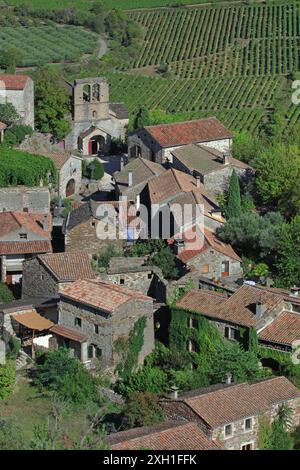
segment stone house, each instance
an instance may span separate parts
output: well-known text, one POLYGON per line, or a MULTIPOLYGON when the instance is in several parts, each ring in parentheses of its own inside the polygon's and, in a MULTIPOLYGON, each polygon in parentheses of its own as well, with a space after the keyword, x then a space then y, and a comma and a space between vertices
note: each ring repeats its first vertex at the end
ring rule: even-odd
POLYGON ((147 195, 147 183, 166 171, 164 167, 154 162, 138 157, 138 158, 132 160, 124 167, 119 171, 115 172, 113 176, 115 184, 116 198, 119 199, 126 197, 129 202, 135 203, 138 209, 140 203, 146 204, 148 202, 147 195))
POLYGON ((236 280, 243 277, 242 260, 233 249, 231 245, 223 242, 218 239, 214 232, 205 227, 203 232, 195 227, 192 227, 181 234, 176 239, 176 236, 169 240, 169 245, 173 248, 180 263, 180 270, 182 275, 189 273, 198 274, 214 281, 221 279, 228 278, 227 280, 236 280))
POLYGON ((8 126, 0 121, 0 143, 1 145, 4 141, 4 132, 7 127, 8 126))
POLYGON ((18 212, 39 213, 46 214, 50 212, 50 192, 48 188, 44 187, 32 187, 18 186, 14 187, 0 188, 0 212, 18 212))
POLYGON ((158 267, 149 265, 146 264, 147 258, 139 257, 114 257, 110 259, 109 266, 106 270, 106 272, 100 275, 100 279, 113 284, 122 285, 127 288, 140 292, 155 299, 156 301, 165 303, 167 299, 167 283, 164 279, 161 271, 158 267))
POLYGON ((190 174, 197 178, 198 176, 203 184, 206 191, 215 197, 228 190, 230 179, 234 169, 241 180, 246 181, 254 174, 254 169, 248 165, 232 157, 229 152, 222 152, 218 149, 200 145, 190 144, 172 151, 170 158, 173 167, 179 170, 190 174))
POLYGON ((300 417, 300 391, 286 378, 281 376, 264 379, 256 382, 235 384, 230 383, 217 385, 181 394, 172 398, 160 400, 168 420, 184 420, 196 422, 203 432, 210 440, 220 442, 228 450, 258 450, 258 436, 261 419, 265 418, 270 424, 276 417, 281 405, 286 404, 291 410, 291 428, 299 427, 300 417))
POLYGON ((59 315, 58 324, 53 327, 51 331, 56 336, 57 345, 67 344, 77 357, 88 366, 92 364, 94 359, 98 359, 103 367, 115 367, 121 359, 116 347, 116 340, 121 339, 127 339, 131 330, 139 318, 146 317, 146 326, 144 332, 144 343, 139 356, 139 363, 142 363, 146 355, 150 354, 154 347, 153 306, 153 299, 138 292, 127 289, 122 286, 91 280, 78 280, 61 288, 60 294, 59 315))
POLYGON ((1 282, 5 282, 8 284, 19 284, 22 278, 23 262, 27 258, 40 254, 52 252, 51 238, 52 224, 52 218, 50 214, 46 214, 19 212, 0 212, 0 249, 1 271, 1 282))
POLYGON ((96 278, 91 266, 91 262, 86 252, 74 251, 76 252, 46 254, 37 256, 31 259, 24 261, 23 266, 22 293, 22 298, 30 298, 36 296, 38 292, 42 292, 46 296, 58 296, 61 287, 69 283, 79 279, 91 279, 96 278))
POLYGON ((188 227, 195 224, 200 216, 200 224, 207 228, 214 230, 218 227, 222 226, 225 220, 222 216, 221 211, 218 205, 206 192, 202 183, 191 175, 172 168, 148 182, 148 189, 150 208, 159 206, 159 211, 156 216, 152 216, 151 224, 162 225, 162 221, 166 221, 168 216, 170 220, 170 213, 174 213, 172 208, 182 208, 182 218, 176 218, 175 213, 173 219, 173 226, 169 235, 163 238, 168 238, 188 227), (192 219, 185 222, 186 217, 183 212, 186 207, 193 208, 194 213, 190 215, 192 219), (201 208, 201 213, 197 215, 195 211, 196 206, 200 210, 201 208))
MULTIPOLYGON (((64 223, 63 230, 65 241, 65 251, 84 251, 88 253, 90 257, 99 254, 100 250, 108 244, 113 242, 120 250, 123 246, 123 240, 120 236, 115 239, 105 238, 99 238, 98 233, 101 227, 101 219, 105 208, 111 208, 114 214, 111 221, 107 220, 107 225, 111 226, 113 233, 118 234, 120 211, 120 203, 117 201, 107 201, 97 202, 90 199, 88 202, 84 203, 78 208, 71 211, 64 223)), ((103 222, 103 230, 105 231, 106 222, 103 222)), ((104 220, 108 219, 103 216, 104 220)))
POLYGON ((20 117, 19 124, 27 125, 34 129, 34 82, 28 75, 20 75, 0 74, 0 104, 11 103, 15 107, 20 117))
POLYGON ((215 117, 207 118, 177 123, 149 126, 129 134, 128 141, 128 153, 131 158, 141 157, 159 163, 163 163, 170 160, 171 154, 174 150, 190 144, 194 144, 211 147, 217 149, 222 152, 226 152, 230 150, 232 143, 232 133, 215 117))
POLYGON ((143 449, 152 450, 167 450, 171 451, 178 450, 221 450, 222 446, 217 442, 210 440, 200 429, 196 422, 176 421, 168 421, 159 424, 132 429, 111 434, 106 438, 106 442, 113 451, 130 450, 139 450, 143 449))
MULTIPOLYGON (((82 158, 78 156, 71 153, 64 152, 58 153, 49 153, 41 152, 38 154, 49 158, 53 161, 55 166, 57 170, 58 179, 56 188, 53 188, 56 195, 62 199, 72 196, 80 192, 82 177, 82 158)), ((51 177, 49 177, 50 188, 52 186, 51 177)))
POLYGON ((78 150, 85 156, 89 157, 108 152, 113 138, 125 140, 125 134, 129 121, 128 111, 123 103, 109 103, 109 86, 105 78, 101 77, 92 77, 94 78, 79 79, 75 80, 74 84, 66 83, 67 88, 72 102, 72 129, 65 139, 62 144, 67 151, 78 150))
MULTIPOLYGON (((229 296, 226 292, 222 293, 204 289, 194 289, 187 293, 175 305, 186 311, 188 322, 192 324, 192 319, 197 320, 197 314, 201 314, 216 324, 223 336, 227 339, 241 341, 241 329, 247 332, 251 326, 256 330, 259 342, 264 347, 279 350, 291 354, 294 350, 293 342, 300 339, 300 295, 270 289, 259 286, 250 286, 245 284, 229 296)), ((190 349, 195 347, 191 344, 186 346, 190 349)))

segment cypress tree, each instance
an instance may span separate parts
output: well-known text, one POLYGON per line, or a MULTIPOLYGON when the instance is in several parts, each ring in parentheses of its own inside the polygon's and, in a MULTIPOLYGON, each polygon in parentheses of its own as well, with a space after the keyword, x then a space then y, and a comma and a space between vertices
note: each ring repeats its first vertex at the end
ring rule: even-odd
POLYGON ((238 217, 241 213, 241 201, 240 188, 239 179, 237 174, 235 170, 233 170, 230 181, 229 189, 228 193, 228 197, 225 211, 225 215, 227 219, 229 219, 233 217, 238 217))
POLYGON ((149 112, 147 108, 141 107, 138 112, 135 119, 134 126, 135 129, 141 129, 146 126, 150 124, 150 117, 149 112))

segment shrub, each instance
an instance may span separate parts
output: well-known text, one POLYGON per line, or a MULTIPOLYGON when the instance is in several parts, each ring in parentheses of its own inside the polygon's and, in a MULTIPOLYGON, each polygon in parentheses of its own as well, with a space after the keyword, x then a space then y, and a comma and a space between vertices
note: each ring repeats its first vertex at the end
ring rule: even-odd
POLYGON ((154 394, 149 392, 141 393, 136 392, 131 394, 127 400, 125 407, 124 414, 125 421, 129 428, 152 425, 161 421, 164 419, 164 414, 162 409, 158 401, 158 397, 154 394))
POLYGON ((14 297, 12 293, 9 289, 7 285, 3 283, 0 283, 0 303, 10 302, 10 301, 14 300, 14 297))
POLYGON ((97 393, 96 384, 93 378, 76 357, 71 357, 67 349, 61 348, 55 351, 51 351, 46 355, 44 363, 36 365, 36 375, 34 381, 36 385, 45 390, 56 393, 60 399, 71 403, 81 405, 97 399, 97 393))
POLYGON ((4 399, 10 395, 14 389, 16 377, 16 365, 14 360, 7 360, 7 364, 0 366, 0 399, 4 399))

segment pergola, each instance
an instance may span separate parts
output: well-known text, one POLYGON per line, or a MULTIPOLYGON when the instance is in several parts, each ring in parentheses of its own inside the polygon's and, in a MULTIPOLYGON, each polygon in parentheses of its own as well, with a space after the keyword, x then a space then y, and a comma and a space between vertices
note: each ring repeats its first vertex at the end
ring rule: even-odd
POLYGON ((31 346, 32 357, 35 357, 34 341, 35 337, 44 336, 47 331, 54 325, 54 323, 38 314, 34 309, 24 313, 14 314, 13 313, 12 317, 20 326, 20 338, 23 346, 31 346))

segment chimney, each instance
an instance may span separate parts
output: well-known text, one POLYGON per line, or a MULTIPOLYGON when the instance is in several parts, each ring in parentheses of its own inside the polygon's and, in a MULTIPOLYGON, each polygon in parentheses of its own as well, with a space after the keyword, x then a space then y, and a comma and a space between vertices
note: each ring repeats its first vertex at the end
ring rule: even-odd
POLYGON ((267 309, 267 305, 260 301, 257 301, 255 305, 255 314, 257 318, 261 318, 266 311, 267 309))
POLYGON ((292 288, 291 286, 291 290, 290 295, 293 297, 298 297, 299 295, 299 286, 298 288, 295 284, 292 288))
POLYGON ((185 250, 185 241, 182 239, 176 239, 175 242, 174 246, 175 248, 175 253, 178 255, 183 251, 185 250))
POLYGON ((171 399, 176 400, 178 399, 178 392, 179 388, 178 387, 174 385, 174 386, 171 387, 171 399))
POLYGON ((201 179, 199 175, 197 175, 196 178, 196 184, 197 188, 200 188, 201 184, 201 179))
POLYGON ((133 173, 132 171, 128 171, 128 185, 130 188, 133 184, 133 173))
POLYGON ((46 213, 43 217, 42 222, 42 224, 44 231, 48 231, 49 229, 48 220, 48 216, 46 213))
POLYGON ((224 151, 222 158, 222 162, 224 165, 228 165, 229 164, 229 160, 230 154, 227 150, 225 153, 224 151))
POLYGON ((225 384, 229 385, 230 384, 232 383, 232 374, 229 372, 225 374, 225 384))

